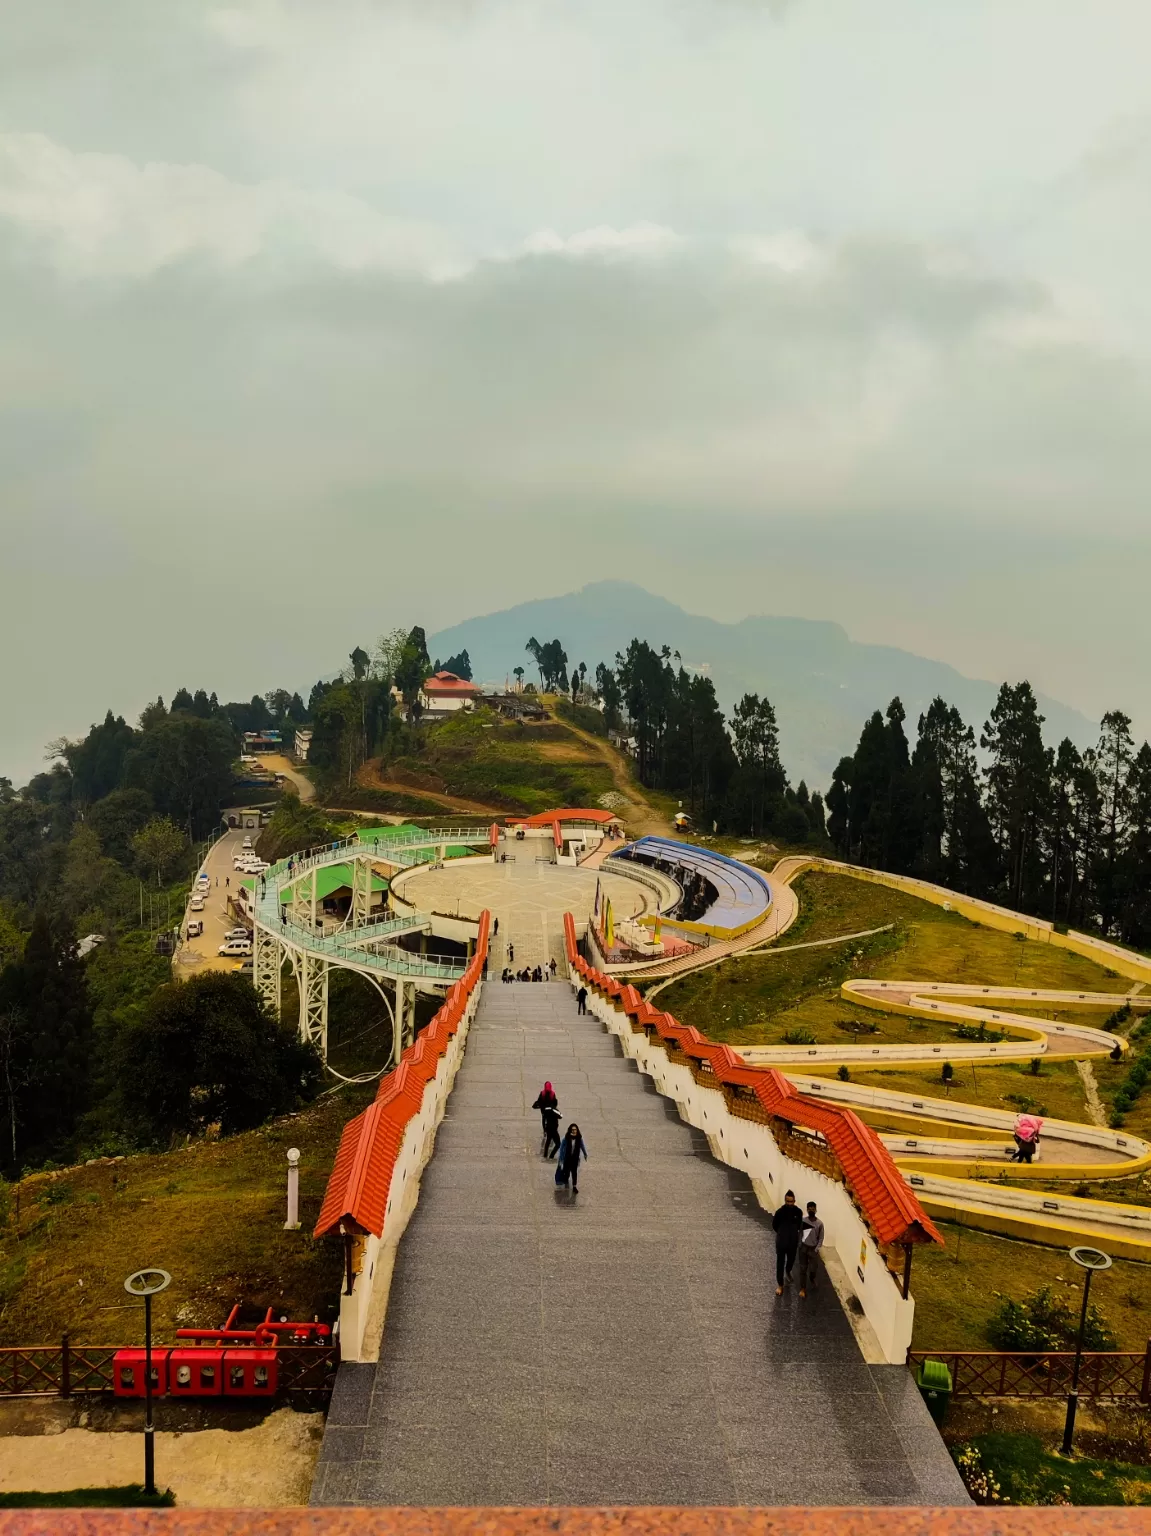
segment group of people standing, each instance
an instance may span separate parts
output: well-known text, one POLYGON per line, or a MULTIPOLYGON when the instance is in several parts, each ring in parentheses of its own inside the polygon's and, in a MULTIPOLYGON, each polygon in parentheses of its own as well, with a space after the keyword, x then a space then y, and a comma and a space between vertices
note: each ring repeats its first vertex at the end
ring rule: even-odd
POLYGON ((549 1080, 544 1086, 531 1108, 540 1110, 543 1130, 543 1156, 547 1159, 557 1156, 555 1179, 557 1186, 571 1187, 572 1193, 578 1193, 578 1172, 580 1161, 588 1159, 588 1152, 577 1122, 570 1123, 562 1138, 559 1133, 560 1117, 558 1098, 549 1080))
POLYGON ((525 967, 515 971, 509 966, 504 968, 501 974, 501 979, 504 983, 519 982, 540 982, 554 979, 556 971, 556 963, 553 958, 546 967, 538 965, 531 968, 525 967))

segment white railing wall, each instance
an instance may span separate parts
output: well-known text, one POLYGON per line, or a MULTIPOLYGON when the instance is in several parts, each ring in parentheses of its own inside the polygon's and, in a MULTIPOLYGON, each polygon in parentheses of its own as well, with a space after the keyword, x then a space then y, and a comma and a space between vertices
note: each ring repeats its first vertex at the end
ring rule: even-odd
MULTIPOLYGON (((732 1114, 721 1091, 699 1085, 688 1067, 674 1063, 660 1045, 632 1028, 627 1014, 589 988, 587 1007, 620 1041, 624 1051, 652 1081, 658 1091, 675 1102, 681 1118, 706 1134, 715 1157, 749 1176, 762 1207, 772 1210, 782 1203, 786 1189, 793 1189, 799 1203, 815 1200, 826 1230, 825 1247, 835 1253, 850 1291, 856 1296, 874 1333, 883 1361, 901 1365, 911 1344, 914 1300, 905 1297, 845 1185, 783 1155, 769 1127, 732 1114)), ((571 973, 573 990, 583 984, 577 973, 571 973)))
POLYGON ((468 1033, 484 986, 481 980, 473 988, 460 1022, 438 1064, 436 1075, 426 1083, 419 1113, 408 1122, 391 1178, 381 1235, 368 1234, 361 1245, 351 1294, 341 1295, 340 1320, 341 1358, 352 1361, 378 1361, 397 1247, 417 1202, 421 1177, 433 1151, 436 1131, 444 1116, 447 1102, 462 1061, 468 1033))

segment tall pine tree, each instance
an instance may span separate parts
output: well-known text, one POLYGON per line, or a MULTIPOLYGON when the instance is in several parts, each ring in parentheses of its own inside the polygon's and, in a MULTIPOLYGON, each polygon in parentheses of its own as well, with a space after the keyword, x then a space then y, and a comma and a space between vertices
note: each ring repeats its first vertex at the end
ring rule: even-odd
POLYGON ((0 1157, 10 1174, 52 1158, 59 1160, 72 1152, 78 1118, 87 1106, 92 1038, 92 1016, 83 961, 77 959, 75 941, 63 920, 38 911, 22 956, 0 975, 0 1157))

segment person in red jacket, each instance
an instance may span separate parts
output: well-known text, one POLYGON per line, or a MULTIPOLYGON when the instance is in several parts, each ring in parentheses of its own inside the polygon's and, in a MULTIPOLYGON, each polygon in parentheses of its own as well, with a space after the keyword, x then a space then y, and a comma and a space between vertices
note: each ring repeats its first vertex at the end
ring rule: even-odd
POLYGON ((558 1098, 550 1081, 545 1084, 531 1107, 540 1111, 544 1138, 545 1156, 550 1155, 548 1151, 553 1135, 558 1144, 558 1127, 559 1121, 558 1098))

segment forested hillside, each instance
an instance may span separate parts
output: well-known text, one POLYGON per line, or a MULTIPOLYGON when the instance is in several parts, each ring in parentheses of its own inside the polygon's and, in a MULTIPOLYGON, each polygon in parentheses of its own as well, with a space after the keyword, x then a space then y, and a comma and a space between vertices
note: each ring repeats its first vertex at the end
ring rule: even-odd
POLYGON ((1097 745, 1081 751, 1066 737, 1056 745, 1044 743, 1043 719, 1029 683, 1005 684, 979 736, 954 707, 937 698, 919 721, 914 749, 908 743, 903 706, 898 699, 866 721, 855 752, 840 761, 827 797, 829 836, 842 857, 896 872, 917 874, 961 892, 996 899, 1014 908, 1144 947, 1151 946, 1151 746, 1133 742, 1130 719, 1118 710, 1104 715, 1097 745))
MULTIPOLYGON (((311 725, 308 772, 320 791, 316 805, 286 796, 265 842, 281 853, 336 835, 321 806, 345 804, 370 781, 440 795, 439 805, 524 811, 566 802, 608 804, 632 778, 694 814, 699 834, 765 838, 928 879, 1132 944, 1151 947, 1151 747, 1134 743, 1127 715, 1109 712, 1094 747, 1045 740, 1039 704, 1028 683, 1005 684, 978 728, 940 696, 922 712, 912 741, 899 698, 867 719, 854 754, 841 758, 826 797, 788 778, 773 701, 751 691, 724 712, 711 679, 665 645, 636 637, 612 656, 569 658, 561 639, 525 635, 512 696, 444 720, 424 719, 420 688, 436 664, 420 628, 384 635, 372 653, 357 645, 339 677, 318 681, 307 699, 281 688, 239 704, 186 688, 147 707, 134 726, 111 710, 82 739, 52 743, 49 766, 20 789, 0 778, 0 1167, 8 1173, 97 1151, 166 1145, 170 1137, 244 1125, 315 1091, 317 1067, 263 1009, 245 978, 174 983, 159 937, 179 922, 199 843, 219 826, 221 809, 244 790, 237 777, 242 732, 311 725), (103 938, 80 959, 77 940, 93 933, 103 938)), ((462 650, 448 658, 462 674, 471 666, 462 650)))
MULTIPOLYGON (((692 613, 628 580, 600 580, 562 596, 534 598, 501 611, 462 621, 429 637, 429 646, 442 657, 466 649, 474 675, 480 680, 512 680, 517 665, 525 664, 524 645, 529 636, 558 636, 570 655, 592 664, 624 653, 634 635, 679 652, 688 671, 704 671, 714 682, 720 708, 727 712, 749 691, 770 698, 777 716, 782 755, 793 781, 825 787, 837 762, 870 711, 899 695, 913 721, 939 695, 972 720, 984 720, 995 702, 996 683, 967 677, 948 664, 893 647, 855 641, 837 622, 775 615, 747 617, 734 622, 692 613)), ((1039 698, 1055 739, 1070 736, 1082 749, 1092 738, 1092 722, 1054 698, 1039 698)))

